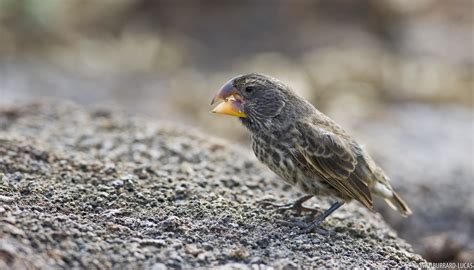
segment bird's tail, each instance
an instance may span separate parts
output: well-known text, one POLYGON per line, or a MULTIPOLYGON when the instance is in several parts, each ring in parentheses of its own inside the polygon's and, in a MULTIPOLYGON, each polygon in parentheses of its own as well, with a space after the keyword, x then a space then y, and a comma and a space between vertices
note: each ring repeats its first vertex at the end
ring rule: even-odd
POLYGON ((392 208, 395 210, 396 210, 401 213, 404 217, 406 217, 412 214, 412 212, 411 210, 403 199, 394 191, 392 191, 392 196, 388 198, 385 198, 386 203, 392 208))
POLYGON ((373 184, 372 190, 374 193, 382 197, 390 207, 397 211, 402 215, 406 217, 412 214, 411 210, 406 203, 393 189, 388 182, 388 178, 384 178, 383 182, 378 181, 373 184))

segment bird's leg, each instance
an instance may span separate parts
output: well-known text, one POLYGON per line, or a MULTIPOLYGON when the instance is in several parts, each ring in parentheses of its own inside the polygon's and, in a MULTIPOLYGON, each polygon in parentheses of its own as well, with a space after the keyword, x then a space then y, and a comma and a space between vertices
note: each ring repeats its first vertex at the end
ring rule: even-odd
POLYGON ((280 221, 278 222, 284 225, 296 227, 300 227, 302 229, 301 233, 308 233, 315 229, 317 229, 318 232, 322 234, 327 234, 327 231, 321 228, 320 229, 320 224, 329 216, 344 204, 344 202, 337 202, 333 204, 332 203, 331 207, 324 212, 319 216, 312 222, 309 224, 302 222, 294 222, 280 221))
POLYGON ((331 207, 324 212, 318 217, 310 224, 305 228, 304 227, 302 233, 308 233, 314 229, 319 227, 322 222, 329 216, 344 204, 344 202, 335 202, 335 203, 331 205, 331 207))
POLYGON ((320 211, 317 209, 309 208, 302 205, 305 202, 314 196, 315 195, 305 195, 292 202, 285 204, 278 204, 270 202, 264 201, 260 202, 262 205, 276 207, 278 211, 282 211, 293 210, 299 213, 303 211, 308 211, 313 213, 317 213, 320 211))

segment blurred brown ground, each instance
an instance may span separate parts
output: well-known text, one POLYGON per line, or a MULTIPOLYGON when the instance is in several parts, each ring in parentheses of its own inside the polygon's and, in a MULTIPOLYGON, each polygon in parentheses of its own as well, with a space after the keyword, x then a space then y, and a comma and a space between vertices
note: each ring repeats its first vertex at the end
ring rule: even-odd
MULTIPOLYGON (((444 112, 436 108, 459 108, 468 120, 459 122, 462 127, 472 131, 474 63, 473 42, 474 2, 470 0, 407 0, 269 1, 222 1, 202 0, 198 1, 94 0, 0 0, 0 104, 45 98, 66 98, 84 104, 119 106, 128 112, 195 126, 209 133, 246 144, 247 134, 235 121, 209 114, 208 102, 216 89, 232 75, 249 72, 266 73, 285 81, 319 108, 349 129, 356 129, 368 121, 383 119, 391 107, 403 111, 406 104, 424 104, 436 112, 444 112)), ((431 260, 465 260, 464 246, 474 247, 472 242, 453 240, 441 230, 423 233, 423 239, 411 239, 417 251, 431 260), (455 246, 457 254, 441 258, 442 246, 455 246)), ((414 237, 406 227, 396 225, 401 221, 392 221, 404 237, 414 237)), ((472 133, 467 155, 473 157, 472 133)), ((369 133, 360 132, 370 148, 369 133)), ((465 168, 468 180, 472 175, 472 168, 465 168)), ((448 141, 453 144, 466 142, 448 141)), ((433 138, 437 136, 434 128, 433 138)), ((431 109, 421 112, 430 113, 431 109)))

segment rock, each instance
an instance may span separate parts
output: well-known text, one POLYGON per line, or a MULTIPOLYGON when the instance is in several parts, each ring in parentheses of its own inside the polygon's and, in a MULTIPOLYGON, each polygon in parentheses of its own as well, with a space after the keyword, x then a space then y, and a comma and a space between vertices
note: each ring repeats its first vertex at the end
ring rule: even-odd
POLYGON ((154 263, 156 264, 152 265, 151 269, 154 270, 167 270, 168 268, 165 264, 161 263, 154 263))
MULTIPOLYGON (((15 198, 15 208, 12 203, 3 207, 2 217, 12 217, 14 226, 0 218, 0 265, 15 268, 128 268, 140 267, 158 269, 176 268, 259 269, 295 269, 299 267, 401 267, 425 262, 404 240, 400 239, 378 214, 374 214, 355 203, 347 205, 328 219, 323 226, 331 232, 327 237, 315 233, 303 234, 277 223, 276 219, 307 219, 311 217, 265 210, 256 203, 263 198, 272 198, 282 203, 298 195, 255 160, 248 151, 243 151, 231 144, 193 130, 126 117, 113 111, 106 113, 109 125, 103 126, 103 117, 97 117, 97 113, 64 103, 37 103, 10 107, 8 111, 16 113, 14 118, 0 114, 4 128, 0 132, 0 171, 3 176, 0 185, 0 197, 15 198)), ((327 207, 328 202, 322 199, 315 199, 315 204, 327 207)))
POLYGON ((0 202, 5 203, 10 203, 15 201, 15 198, 13 197, 6 196, 0 195, 0 202))

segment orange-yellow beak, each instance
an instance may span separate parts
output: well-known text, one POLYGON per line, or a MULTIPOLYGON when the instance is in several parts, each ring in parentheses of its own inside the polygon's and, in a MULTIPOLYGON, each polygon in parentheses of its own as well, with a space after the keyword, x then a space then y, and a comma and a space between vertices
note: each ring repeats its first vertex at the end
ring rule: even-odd
POLYGON ((233 85, 233 79, 224 85, 214 97, 211 103, 212 106, 216 101, 221 100, 223 101, 215 107, 212 111, 213 113, 224 114, 238 117, 242 118, 246 118, 247 116, 243 111, 243 101, 237 89, 233 85))

